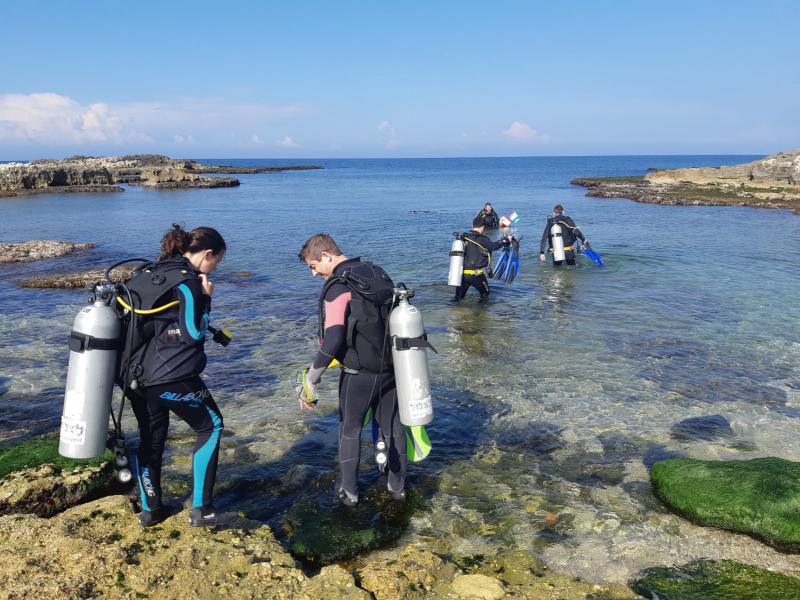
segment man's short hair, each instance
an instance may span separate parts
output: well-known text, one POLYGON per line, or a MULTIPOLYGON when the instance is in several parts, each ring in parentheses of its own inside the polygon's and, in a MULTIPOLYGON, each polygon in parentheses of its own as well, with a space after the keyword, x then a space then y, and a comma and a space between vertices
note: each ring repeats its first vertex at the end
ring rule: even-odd
POLYGON ((472 226, 474 228, 481 227, 485 226, 484 218, 483 216, 479 214, 473 219, 472 226))
POLYGON ((330 235, 323 233, 319 233, 312 236, 305 242, 298 255, 301 262, 305 262, 308 260, 320 260, 324 251, 334 256, 341 256, 342 252, 336 243, 330 235))
POLYGON ((556 204, 553 210, 555 211, 559 211, 563 212, 563 206, 559 204, 556 204))

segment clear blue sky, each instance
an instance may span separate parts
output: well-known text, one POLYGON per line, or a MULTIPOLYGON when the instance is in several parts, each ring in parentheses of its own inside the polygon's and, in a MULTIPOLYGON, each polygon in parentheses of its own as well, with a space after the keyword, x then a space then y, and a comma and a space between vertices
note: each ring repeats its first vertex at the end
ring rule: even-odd
POLYGON ((476 156, 619 154, 759 154, 800 147, 799 1, 563 2, 247 2, 76 2, 4 2, 0 51, 0 160, 85 154, 152 152, 194 157, 301 157, 476 156))

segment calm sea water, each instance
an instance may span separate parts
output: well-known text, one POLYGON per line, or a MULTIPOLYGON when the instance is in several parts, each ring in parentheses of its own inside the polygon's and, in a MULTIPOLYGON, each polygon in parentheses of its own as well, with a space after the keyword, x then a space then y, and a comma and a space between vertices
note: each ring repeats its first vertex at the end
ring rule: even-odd
MULTIPOLYGON (((306 237, 321 230, 334 236, 347 254, 379 262, 397 280, 415 288, 437 354, 430 359, 438 418, 429 428, 435 450, 427 461, 411 467, 411 483, 424 500, 401 541, 419 540, 435 551, 470 554, 514 546, 534 552, 557 570, 595 580, 622 581, 643 567, 702 557, 733 558, 781 570, 800 569, 800 562, 741 536, 697 528, 663 511, 649 492, 647 466, 660 457, 681 453, 700 458, 744 458, 771 455, 800 461, 800 307, 796 301, 800 252, 800 219, 787 211, 734 208, 658 206, 587 197, 568 181, 574 177, 643 174, 648 168, 732 164, 758 157, 654 156, 646 157, 600 157, 311 161, 325 170, 240 176, 240 188, 159 192, 130 186, 120 194, 71 194, 0 200, 0 240, 60 239, 98 243, 96 250, 53 260, 0 267, 0 440, 58 426, 68 352, 64 338, 87 293, 20 289, 14 280, 34 274, 98 267, 128 256, 156 256, 161 234, 173 223, 216 226, 230 247, 217 274, 212 319, 233 329, 236 339, 228 348, 210 347, 207 377, 226 422, 218 490, 220 501, 276 525, 309 483, 333 475, 336 449, 336 376, 328 373, 319 409, 311 417, 298 414, 293 389, 294 370, 308 363, 317 348, 315 302, 321 285, 295 257, 306 237), (521 214, 515 233, 523 236, 522 275, 511 285, 494 283, 491 301, 481 305, 473 295, 454 306, 446 279, 451 232, 469 228, 473 214, 488 200, 503 214, 521 214), (602 270, 583 258, 578 268, 557 271, 538 262, 538 243, 553 204, 562 203, 607 262, 602 270), (731 429, 708 439, 678 434, 675 425, 686 418, 724 416, 731 429)), ((188 445, 177 442, 168 449, 166 477, 177 493, 185 492, 188 445)), ((364 455, 364 485, 370 484, 371 451, 364 455)), ((172 437, 188 441, 191 432, 179 423, 172 437)), ((278 164, 282 161, 224 161, 220 164, 278 164)))

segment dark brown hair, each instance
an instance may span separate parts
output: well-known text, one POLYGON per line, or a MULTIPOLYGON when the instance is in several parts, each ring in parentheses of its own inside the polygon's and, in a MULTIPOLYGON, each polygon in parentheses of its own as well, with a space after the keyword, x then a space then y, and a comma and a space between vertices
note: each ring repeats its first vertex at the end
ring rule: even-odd
POLYGON ((187 232, 179 224, 173 224, 171 229, 166 232, 161 241, 161 255, 159 261, 183 255, 187 252, 193 253, 210 249, 215 255, 219 255, 226 250, 226 244, 223 238, 215 229, 208 227, 199 227, 187 232))
POLYGON ((323 252, 326 252, 334 256, 341 256, 342 252, 336 243, 329 234, 319 233, 312 236, 305 242, 298 255, 301 262, 308 260, 320 260, 323 252))
POLYGON ((554 212, 563 212, 563 206, 559 204, 556 204, 554 207, 554 212))

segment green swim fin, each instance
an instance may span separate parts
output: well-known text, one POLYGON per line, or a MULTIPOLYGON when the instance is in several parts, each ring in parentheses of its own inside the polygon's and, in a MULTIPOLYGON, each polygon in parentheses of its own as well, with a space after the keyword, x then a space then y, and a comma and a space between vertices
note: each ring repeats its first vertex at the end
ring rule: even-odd
POLYGON ((426 430, 424 426, 406 426, 405 430, 407 445, 407 457, 410 462, 418 462, 424 460, 430 452, 431 448, 431 444, 426 430))

